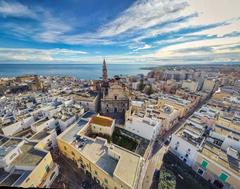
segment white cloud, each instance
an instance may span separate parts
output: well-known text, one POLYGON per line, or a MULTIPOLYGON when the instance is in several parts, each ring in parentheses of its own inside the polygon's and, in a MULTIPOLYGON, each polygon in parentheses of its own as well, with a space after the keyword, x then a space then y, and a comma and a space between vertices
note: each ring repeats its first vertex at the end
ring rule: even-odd
POLYGON ((44 62, 65 61, 69 59, 74 58, 73 59, 77 57, 78 59, 82 57, 83 55, 87 55, 88 53, 84 51, 73 50, 65 49, 43 49, 23 48, 0 48, 0 58, 1 62, 8 61, 15 61, 22 62, 20 61, 33 62, 44 62))
POLYGON ((153 46, 146 44, 144 46, 140 47, 137 48, 132 51, 137 51, 147 49, 153 48, 151 47, 153 46))
POLYGON ((146 28, 152 27, 169 20, 176 18, 179 16, 179 12, 187 6, 187 3, 186 3, 181 0, 177 1, 167 0, 140 0, 135 3, 129 8, 120 14, 119 17, 102 27, 99 31, 100 36, 106 37, 111 36, 115 36, 131 30, 148 29, 146 28))
MULTIPOLYGON (((15 62, 36 63, 81 63, 85 64, 92 63, 98 63, 102 61, 102 55, 92 55, 82 51, 76 51, 65 49, 29 49, 31 48, 23 49, 18 49, 0 48, 0 62, 7 63, 15 62)), ((233 53, 227 50, 228 49, 235 46, 231 45, 225 47, 228 48, 220 52, 213 54, 204 54, 204 53, 192 55, 193 54, 188 54, 188 56, 179 54, 175 56, 155 56, 154 54, 126 55, 122 55, 116 54, 106 56, 108 63, 117 63, 126 64, 130 63, 147 64, 180 64, 185 63, 189 64, 200 63, 229 62, 236 61, 240 62, 240 53, 233 53)), ((236 49, 236 51, 240 52, 240 49, 236 49)))
MULTIPOLYGON (((2 27, 8 31, 21 39, 30 38, 41 42, 60 43, 74 45, 85 44, 110 45, 123 46, 128 48, 130 53, 109 56, 109 60, 115 62, 142 62, 147 61, 155 63, 167 60, 167 61, 190 62, 190 60, 198 61, 199 59, 217 61, 222 60, 226 61, 233 60, 238 60, 239 49, 229 48, 240 43, 239 37, 230 36, 232 33, 240 31, 240 14, 239 10, 240 4, 239 0, 164 0, 140 0, 121 13, 113 20, 108 23, 103 25, 94 32, 79 33, 76 29, 77 23, 66 22, 58 17, 48 10, 38 7, 28 7, 22 4, 15 2, 0 1, 0 14, 6 16, 23 17, 34 18, 37 23, 35 28, 27 24, 18 25, 13 23, 4 23, 2 27), (186 30, 208 25, 215 25, 211 28, 205 29, 188 34, 180 34, 171 38, 167 38, 155 39, 160 35, 170 35, 174 33, 178 34, 179 30, 184 29, 186 30), (209 46, 210 52, 195 50, 198 48, 205 48, 209 46), (171 22, 177 19, 188 17, 188 19, 178 22, 171 22), (149 53, 152 48, 153 49, 160 48, 155 52, 149 53), (146 42, 147 38, 156 40, 146 42), (143 54, 143 50, 149 54, 143 54), (210 39, 205 39, 208 37, 213 37, 210 39), (160 24, 167 24, 162 26, 160 24)), ((21 52, 19 49, 5 50, 6 54, 3 53, 4 49, 0 49, 0 58, 20 60, 37 61, 38 59, 42 61, 85 61, 96 62, 98 56, 91 57, 84 52, 58 49, 48 50, 23 49, 21 52)))
POLYGON ((1 1, 0 4, 0 14, 2 14, 4 16, 20 17, 35 18, 36 18, 36 16, 35 12, 28 8, 28 7, 17 2, 12 2, 10 3, 6 1, 1 1))
POLYGON ((227 62, 231 60, 238 61, 236 60, 240 61, 240 48, 230 48, 232 47, 239 46, 240 42, 238 37, 231 37, 227 38, 221 38, 209 39, 201 40, 190 42, 185 42, 180 44, 172 45, 166 47, 159 50, 155 53, 154 52, 151 56, 156 58, 157 59, 168 59, 187 60, 190 56, 191 58, 192 59, 202 59, 201 63, 202 62, 204 62, 209 63, 209 59, 211 59, 210 63, 211 62, 227 62))

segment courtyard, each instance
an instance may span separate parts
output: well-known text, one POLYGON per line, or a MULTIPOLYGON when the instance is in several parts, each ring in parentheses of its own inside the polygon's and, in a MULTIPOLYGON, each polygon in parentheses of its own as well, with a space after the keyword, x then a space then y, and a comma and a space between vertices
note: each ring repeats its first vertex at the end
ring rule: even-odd
POLYGON ((86 135, 92 138, 100 137, 104 138, 110 143, 112 143, 126 149, 136 153, 142 156, 144 156, 146 150, 149 144, 149 141, 139 136, 129 132, 121 128, 115 127, 114 131, 112 135, 112 136, 105 135, 101 134, 89 133, 86 135))

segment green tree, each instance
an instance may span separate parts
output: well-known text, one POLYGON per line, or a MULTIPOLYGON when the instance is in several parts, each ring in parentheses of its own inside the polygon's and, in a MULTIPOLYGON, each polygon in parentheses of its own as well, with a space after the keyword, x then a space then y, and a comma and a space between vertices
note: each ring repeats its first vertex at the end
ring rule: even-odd
POLYGON ((143 91, 145 86, 144 83, 143 78, 142 80, 141 78, 140 83, 138 87, 138 90, 142 92, 143 91))
POLYGON ((153 94, 154 91, 153 90, 151 85, 147 85, 146 87, 145 85, 144 92, 145 94, 149 95, 153 94))

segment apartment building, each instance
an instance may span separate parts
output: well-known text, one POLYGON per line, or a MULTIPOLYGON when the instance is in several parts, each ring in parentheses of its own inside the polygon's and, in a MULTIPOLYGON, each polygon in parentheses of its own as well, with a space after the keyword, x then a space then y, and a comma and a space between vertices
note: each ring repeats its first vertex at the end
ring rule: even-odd
POLYGON ((184 117, 193 106, 193 103, 189 100, 182 99, 181 97, 174 95, 159 94, 158 101, 158 106, 161 107, 164 105, 167 105, 172 106, 172 107, 180 112, 180 118, 184 117))
POLYGON ((177 122, 179 117, 180 117, 180 112, 172 106, 164 104, 165 105, 158 107, 160 106, 155 106, 151 107, 151 106, 147 108, 147 113, 148 111, 150 115, 157 118, 161 124, 161 128, 160 131, 163 132, 167 131, 172 128, 173 125, 177 122))
POLYGON ((50 187, 51 184, 57 176, 59 171, 57 164, 53 162, 52 157, 49 151, 37 147, 37 143, 29 140, 13 137, 9 138, 1 135, 0 138, 0 149, 1 153, 0 158, 0 186, 22 187, 26 188, 27 187, 39 187, 41 188, 46 187, 50 187))
POLYGON ((240 121, 239 112, 231 111, 231 106, 228 110, 223 107, 227 104, 221 103, 223 98, 219 98, 219 104, 216 99, 224 94, 215 94, 213 97, 214 103, 210 103, 202 108, 197 112, 194 113, 176 133, 172 135, 172 139, 170 145, 170 151, 182 160, 200 175, 220 189, 238 189, 240 185, 240 131, 239 133, 240 121))
POLYGON ((115 124, 115 120, 109 117, 97 115, 98 116, 93 116, 90 121, 91 132, 94 133, 99 134, 112 136, 113 131, 114 131, 115 124))
POLYGON ((197 81, 188 80, 184 80, 182 83, 182 88, 187 89, 191 92, 196 92, 197 91, 199 87, 197 86, 199 85, 197 81))
POLYGON ((215 79, 205 79, 203 83, 202 91, 203 89, 203 91, 212 92, 214 88, 216 83, 215 79))
POLYGON ((137 188, 138 181, 141 170, 143 164, 143 160, 141 156, 116 145, 108 144, 107 140, 100 137, 96 137, 95 139, 84 136, 82 130, 86 129, 86 127, 89 127, 88 121, 81 119, 76 123, 72 125, 57 137, 57 141, 60 152, 65 156, 70 159, 74 161, 78 167, 82 169, 85 173, 89 175, 98 183, 104 188, 115 189, 119 189, 123 188, 130 189, 137 188))
POLYGON ((71 94, 70 96, 72 100, 73 100, 79 104, 84 107, 85 111, 90 111, 97 112, 99 95, 95 92, 91 91, 86 91, 88 92, 80 92, 75 94, 71 94))
POLYGON ((147 112, 145 108, 143 109, 138 109, 133 107, 129 107, 131 108, 126 112, 125 119, 125 125, 124 129, 128 131, 144 138, 150 141, 155 139, 160 132, 161 124, 159 120, 155 117, 151 116, 149 112, 147 112))

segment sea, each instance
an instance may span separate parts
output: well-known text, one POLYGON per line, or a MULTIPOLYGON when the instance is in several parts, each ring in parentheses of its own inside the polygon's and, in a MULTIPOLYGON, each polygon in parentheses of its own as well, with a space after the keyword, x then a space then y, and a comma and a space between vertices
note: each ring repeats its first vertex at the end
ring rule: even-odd
MULTIPOLYGON (((102 72, 102 64, 0 64, 0 77, 12 77, 24 75, 31 75, 33 74, 47 76, 69 76, 74 77, 80 79, 84 79, 88 80, 93 79, 100 79, 102 72)), ((145 74, 149 72, 148 68, 152 66, 151 64, 107 64, 108 73, 108 77, 112 77, 116 75, 123 76, 130 75, 145 74)))

